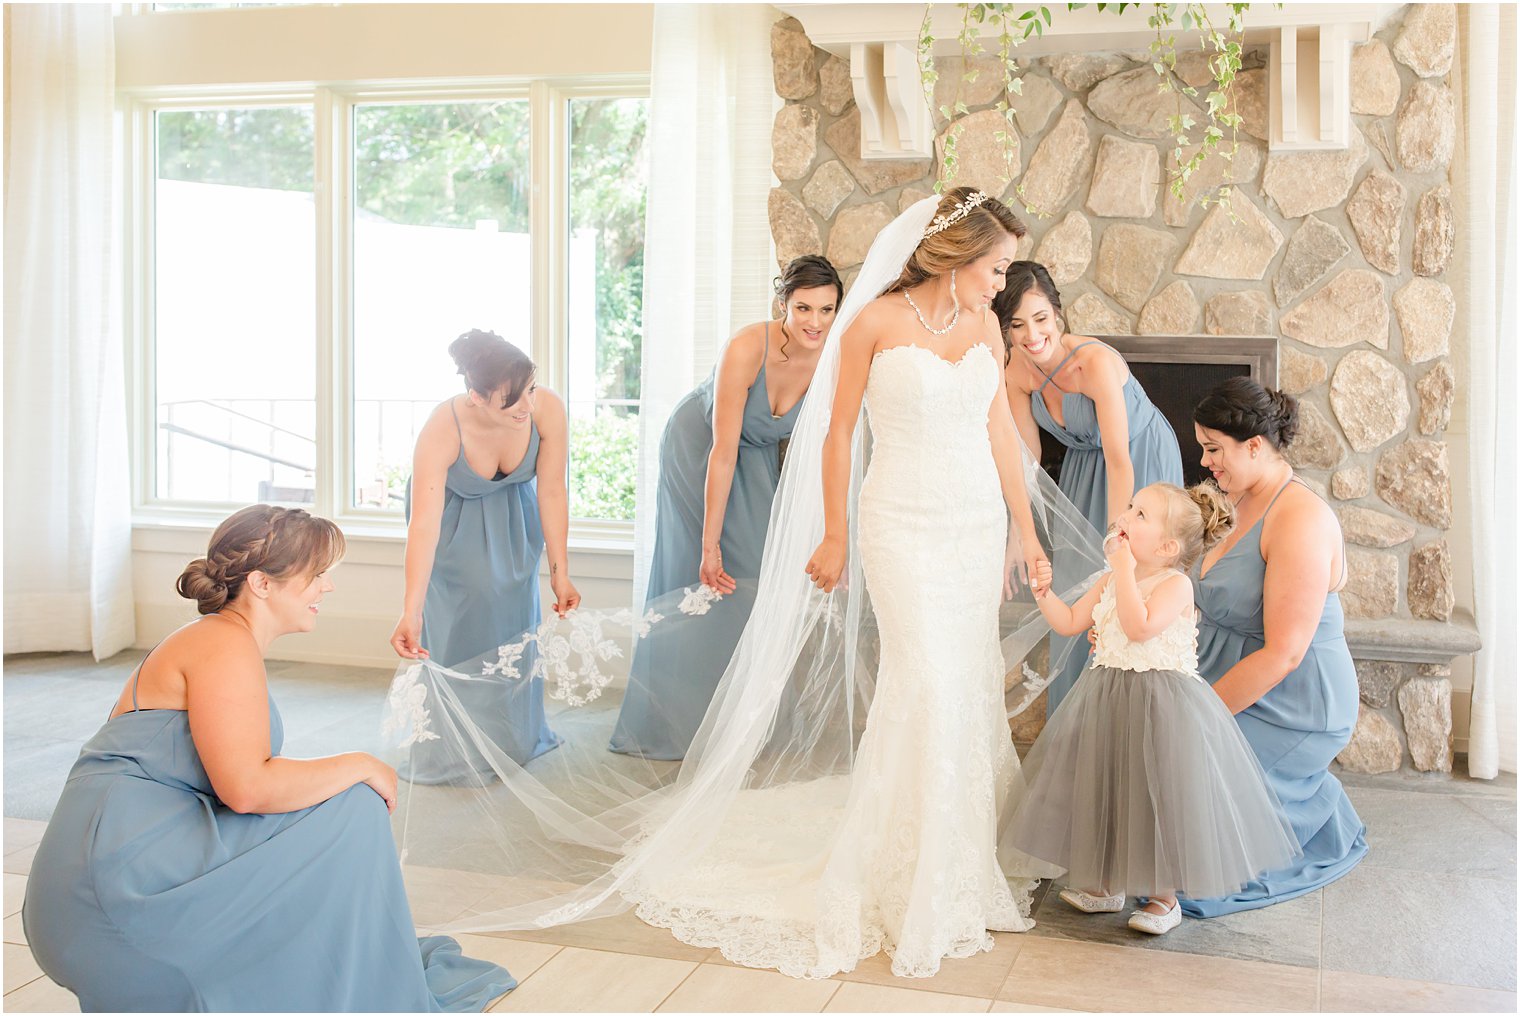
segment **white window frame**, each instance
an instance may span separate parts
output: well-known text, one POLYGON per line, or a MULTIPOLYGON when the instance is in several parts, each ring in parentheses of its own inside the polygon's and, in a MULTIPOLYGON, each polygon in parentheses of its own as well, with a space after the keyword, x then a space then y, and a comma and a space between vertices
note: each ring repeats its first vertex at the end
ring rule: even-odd
MULTIPOLYGON (((648 75, 618 75, 595 77, 404 82, 379 81, 275 88, 213 87, 137 90, 121 94, 125 145, 125 332, 128 348, 134 525, 213 526, 226 515, 226 503, 159 499, 157 495, 157 420, 154 300, 156 286, 154 245, 156 157, 154 117, 159 110, 305 105, 313 109, 315 238, 316 474, 314 512, 334 520, 350 535, 405 538, 405 521, 379 509, 354 507, 353 446, 354 426, 352 285, 354 277, 352 177, 352 112, 359 104, 527 99, 530 125, 529 224, 534 271, 530 291, 530 351, 545 384, 562 391, 568 374, 568 269, 570 132, 569 100, 580 98, 649 97, 648 75)), ((571 546, 618 550, 632 545, 632 520, 571 519, 571 546)))

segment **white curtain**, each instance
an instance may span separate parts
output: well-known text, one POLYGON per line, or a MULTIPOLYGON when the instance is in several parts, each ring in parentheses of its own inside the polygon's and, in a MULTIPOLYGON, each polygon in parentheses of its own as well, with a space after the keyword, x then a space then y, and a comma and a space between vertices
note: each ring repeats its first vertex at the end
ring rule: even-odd
POLYGON ((1475 608, 1483 647, 1475 657, 1469 738, 1469 770, 1473 777, 1494 778, 1499 770, 1516 771, 1517 598, 1515 569, 1520 552, 1515 523, 1517 422, 1514 388, 1519 380, 1515 297, 1516 243, 1516 10, 1508 4, 1463 5, 1462 81, 1464 156, 1457 182, 1462 220, 1457 242, 1464 250, 1467 269, 1463 283, 1469 341, 1468 399, 1475 608))
POLYGON ((769 34, 777 12, 767 5, 656 4, 654 21, 649 136, 650 163, 646 221, 639 462, 635 530, 634 601, 642 604, 653 547, 661 435, 674 404, 710 371, 719 350, 736 328, 769 315, 770 279, 776 274, 766 206, 771 182, 771 133, 775 102, 769 34))
POLYGON ((113 25, 110 5, 9 4, 9 140, 6 173, 4 247, 4 651, 91 650, 97 659, 109 656, 134 642, 125 397, 117 293, 113 25))

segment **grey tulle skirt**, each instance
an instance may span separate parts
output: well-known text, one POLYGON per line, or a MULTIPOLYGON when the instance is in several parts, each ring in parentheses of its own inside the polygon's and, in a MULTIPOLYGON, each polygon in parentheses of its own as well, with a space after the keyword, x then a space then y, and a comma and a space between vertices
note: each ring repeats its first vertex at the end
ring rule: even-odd
POLYGON ((1004 834, 1003 847, 1065 869, 1069 886, 1140 895, 1180 893, 1200 898, 1233 893, 1261 871, 1281 868, 1300 852, 1295 836, 1234 718, 1206 682, 1176 671, 1135 672, 1095 666, 1083 672, 1060 710, 1051 718, 1024 763, 1025 786, 1004 834))

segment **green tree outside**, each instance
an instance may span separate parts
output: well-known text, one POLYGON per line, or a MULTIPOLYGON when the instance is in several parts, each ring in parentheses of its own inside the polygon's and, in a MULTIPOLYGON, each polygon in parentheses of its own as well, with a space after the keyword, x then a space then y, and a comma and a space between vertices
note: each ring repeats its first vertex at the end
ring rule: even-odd
MULTIPOLYGON (((354 177, 360 201, 355 212, 409 225, 472 228, 478 220, 493 219, 503 231, 528 232, 530 195, 529 108, 525 100, 364 105, 354 109, 354 177)), ((647 175, 647 100, 632 98, 571 99, 570 227, 596 230, 596 400, 637 401, 640 396, 643 260, 647 175)), ((158 176, 163 179, 309 192, 314 188, 310 107, 255 107, 201 110, 165 110, 157 114, 158 176)), ((574 427, 571 452, 572 513, 581 518, 631 519, 637 456, 637 406, 599 407, 595 419, 574 427)))

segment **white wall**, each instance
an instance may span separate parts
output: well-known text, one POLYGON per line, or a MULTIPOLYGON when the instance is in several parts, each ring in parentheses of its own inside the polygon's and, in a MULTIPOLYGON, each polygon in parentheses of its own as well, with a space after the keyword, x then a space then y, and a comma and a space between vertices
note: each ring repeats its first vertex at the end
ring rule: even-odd
MULTIPOLYGON (((337 588, 324 599, 316 631, 283 638, 272 647, 271 658, 351 665, 395 666, 397 659, 387 642, 399 617, 403 593, 403 540, 398 537, 348 533, 348 550, 343 562, 331 573, 337 588)), ((133 527, 133 555, 138 647, 149 648, 175 628, 196 617, 194 603, 175 594, 174 583, 187 561, 204 554, 211 530, 201 527, 157 525, 133 527)), ((631 553, 620 549, 596 549, 584 546, 571 551, 571 576, 588 607, 616 608, 630 605, 631 553)), ((541 579, 542 603, 553 603, 546 579, 541 579)))
POLYGON ((358 82, 378 79, 507 78, 632 74, 648 74, 654 8, 648 4, 337 4, 323 5, 127 14, 115 18, 117 86, 124 89, 188 87, 213 83, 269 84, 358 82))
MULTIPOLYGON (((474 80, 648 74, 653 12, 650 4, 494 4, 460 5, 399 4, 307 6, 120 15, 116 20, 117 84, 122 90, 170 91, 212 84, 267 85, 465 78, 474 80)), ((280 640, 271 652, 274 658, 389 667, 397 662, 387 643, 402 603, 404 537, 397 531, 349 531, 349 554, 333 575, 338 588, 325 599, 317 631, 280 640)), ((210 528, 142 520, 133 527, 133 558, 139 647, 147 648, 195 615, 193 604, 174 593, 174 581, 187 561, 205 553, 210 528)), ((587 607, 621 607, 630 603, 631 551, 613 542, 572 541, 570 571, 587 607)), ((542 590, 546 604, 552 600, 546 581, 542 590)))

